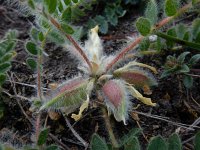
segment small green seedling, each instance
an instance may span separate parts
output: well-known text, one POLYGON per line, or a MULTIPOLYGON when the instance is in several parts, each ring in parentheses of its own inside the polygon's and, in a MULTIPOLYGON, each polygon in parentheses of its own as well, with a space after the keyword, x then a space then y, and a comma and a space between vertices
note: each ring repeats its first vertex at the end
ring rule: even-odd
POLYGON ((193 55, 189 60, 190 61, 185 62, 185 57, 191 52, 184 52, 177 57, 177 58, 174 56, 168 56, 165 65, 165 69, 161 76, 161 78, 163 78, 169 76, 173 74, 176 74, 183 75, 183 82, 185 87, 187 88, 191 88, 193 85, 193 78, 190 73, 190 71, 194 65, 198 63, 200 59, 200 54, 193 55))
POLYGON ((6 74, 9 69, 10 69, 11 65, 11 61, 14 56, 16 56, 16 52, 14 50, 16 44, 16 40, 17 32, 16 30, 12 30, 8 31, 6 35, 4 37, 0 42, 0 88, 5 81, 6 79, 6 74))

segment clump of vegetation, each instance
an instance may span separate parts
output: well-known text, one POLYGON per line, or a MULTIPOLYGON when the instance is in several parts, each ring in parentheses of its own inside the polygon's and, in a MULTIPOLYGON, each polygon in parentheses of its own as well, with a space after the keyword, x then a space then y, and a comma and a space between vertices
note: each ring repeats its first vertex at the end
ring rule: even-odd
POLYGON ((123 17, 129 10, 127 7, 129 5, 138 5, 143 2, 142 1, 136 0, 118 0, 114 1, 110 0, 108 1, 105 0, 101 1, 96 1, 97 5, 105 5, 104 8, 103 12, 99 15, 94 16, 96 17, 91 17, 87 23, 86 26, 88 28, 92 28, 97 25, 99 25, 101 34, 102 33, 105 34, 108 32, 110 26, 111 26, 115 27, 118 23, 119 18, 123 17))
POLYGON ((193 76, 195 76, 194 74, 190 74, 190 72, 192 68, 200 59, 200 54, 193 55, 187 63, 185 61, 185 57, 191 52, 184 52, 181 54, 176 58, 175 56, 170 56, 170 54, 167 58, 166 65, 165 63, 165 68, 164 72, 163 72, 161 77, 163 78, 173 74, 183 75, 183 82, 186 88, 191 88, 193 85, 193 76))
MULTIPOLYGON (((120 140, 115 138, 110 120, 112 114, 117 122, 123 122, 125 126, 129 117, 129 113, 132 109, 132 98, 136 99, 149 106, 155 107, 157 102, 149 97, 152 93, 150 87, 158 85, 157 81, 154 76, 157 72, 156 68, 147 64, 141 63, 135 60, 129 59, 126 56, 131 53, 139 44, 139 49, 151 53, 151 49, 156 50, 156 52, 161 53, 163 49, 173 49, 177 44, 199 50, 199 37, 200 33, 199 18, 192 23, 193 30, 189 31, 187 27, 183 25, 179 25, 176 29, 174 28, 169 29, 166 34, 163 26, 167 25, 190 9, 199 5, 200 0, 194 0, 181 7, 179 0, 166 0, 163 2, 165 13, 165 17, 160 19, 158 5, 155 0, 149 0, 144 16, 137 19, 135 26, 140 35, 135 39, 129 41, 127 46, 115 54, 109 55, 105 54, 103 50, 103 43, 98 35, 99 27, 97 22, 93 22, 96 26, 89 31, 88 38, 84 44, 76 41, 80 36, 81 27, 76 27, 71 25, 71 20, 84 15, 80 9, 80 6, 86 7, 92 5, 93 1, 89 4, 75 0, 70 1, 58 0, 46 0, 42 1, 30 0, 26 1, 36 18, 36 26, 32 26, 30 33, 31 39, 25 43, 25 47, 29 55, 26 61, 28 66, 32 69, 37 72, 37 96, 31 100, 33 101, 31 110, 36 113, 36 118, 35 135, 36 140, 35 149, 58 149, 56 145, 50 146, 46 146, 46 140, 49 132, 47 128, 41 130, 40 123, 41 115, 44 111, 49 113, 53 111, 60 111, 65 117, 69 114, 76 121, 81 119, 86 109, 93 106, 101 108, 110 140, 110 144, 108 144, 96 134, 92 135, 91 148, 95 150, 118 148, 124 147, 125 150, 131 149, 140 150, 140 145, 136 135, 140 132, 136 128, 120 140), (47 55, 45 51, 45 46, 47 41, 51 41, 69 51, 76 59, 79 63, 78 68, 80 72, 79 75, 75 76, 59 85, 54 86, 50 92, 44 94, 42 87, 43 65, 43 56, 47 55), (73 112, 79 108, 78 114, 73 112)), ((172 56, 168 56, 166 65, 162 77, 165 77, 174 73, 182 73, 184 76, 184 83, 187 88, 191 87, 192 83, 192 79, 189 73, 191 67, 200 60, 199 54, 192 56, 187 65, 184 60, 186 56, 190 52, 184 52, 177 58, 172 56)), ((159 136, 153 138, 148 145, 148 150, 159 149, 181 149, 181 143, 178 134, 173 134, 167 142, 159 136)), ((112 25, 116 25, 118 15, 124 16, 124 12, 121 7, 121 0, 116 3, 117 8, 111 9, 109 5, 105 8, 107 17, 112 25)), ((100 28, 101 32, 106 33, 108 25, 101 23, 100 28)), ((10 65, 4 70, 0 68, 3 74, 1 78, 5 79, 5 74, 10 65)), ((84 142, 76 132, 72 130, 74 134, 80 141, 84 142)), ((10 53, 8 60, 1 62, 5 65, 12 58, 10 53)), ((195 140, 195 146, 198 145, 199 137, 198 133, 195 140)), ((104 20, 101 16, 97 16, 96 20, 104 20)), ((136 1, 124 1, 128 4, 136 1)), ((8 44, 13 47, 9 51, 13 50, 14 44, 8 44)), ((89 145, 84 144, 85 148, 89 145)))
MULTIPOLYGON (((180 137, 177 133, 173 133, 168 139, 165 139, 161 136, 156 136, 151 138, 148 144, 147 149, 148 150, 182 150, 182 143, 180 137)), ((138 131, 139 130, 133 130, 128 134, 130 134, 128 138, 127 135, 122 138, 121 143, 124 147, 124 150, 140 150, 142 146, 141 146, 139 141, 137 137, 138 131)), ((109 146, 102 138, 95 134, 92 136, 91 145, 91 149, 94 150, 109 150, 109 146)), ((194 144, 194 149, 197 150, 200 148, 199 142, 200 138, 200 133, 198 132, 195 136, 193 140, 194 144)))
MULTIPOLYGON (((11 65, 11 61, 14 56, 15 58, 16 52, 14 50, 16 44, 16 40, 17 32, 16 30, 12 30, 8 31, 6 35, 5 35, 3 39, 1 39, 0 44, 0 94, 2 91, 2 86, 5 82, 7 78, 7 71, 10 69, 11 65)), ((4 113, 4 106, 2 101, 0 101, 0 118, 2 118, 4 113)))
POLYGON ((4 38, 0 41, 0 88, 5 81, 6 79, 7 74, 6 76, 6 74, 8 70, 9 70, 11 66, 11 62, 12 58, 16 55, 16 52, 14 50, 16 43, 16 41, 17 31, 13 30, 12 31, 8 31, 4 38))

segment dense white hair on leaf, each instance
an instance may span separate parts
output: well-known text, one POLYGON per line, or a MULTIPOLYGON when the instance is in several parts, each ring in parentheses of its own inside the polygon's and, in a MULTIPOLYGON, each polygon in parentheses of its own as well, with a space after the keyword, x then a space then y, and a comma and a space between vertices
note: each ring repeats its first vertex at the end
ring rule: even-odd
POLYGON ((114 56, 112 55, 108 56, 104 55, 103 57, 102 55, 100 62, 102 63, 99 64, 99 68, 97 72, 95 73, 98 75, 102 74, 106 69, 107 64, 109 64, 114 58, 114 56))
POLYGON ((128 112, 130 109, 132 105, 129 98, 125 84, 126 83, 122 80, 113 79, 108 81, 105 84, 102 89, 102 94, 104 98, 106 105, 108 109, 108 112, 112 112, 114 116, 117 121, 123 121, 125 125, 128 118, 129 117, 128 112), (119 96, 123 99, 121 99, 119 104, 114 104, 117 103, 118 103, 117 100, 111 99, 113 100, 109 99, 112 97, 113 99, 115 96, 119 96), (121 90, 119 91, 112 91, 114 90, 121 90), (113 86, 119 86, 117 87, 111 87, 113 86), (113 94, 118 94, 116 95, 111 95, 113 94), (112 85, 107 85, 110 84, 112 85), (112 83, 110 82, 114 82, 112 83), (120 106, 117 106, 118 105, 120 106))
POLYGON ((87 66, 86 62, 85 61, 81 55, 76 49, 74 46, 66 43, 65 45, 64 43, 63 47, 66 49, 64 50, 67 50, 73 58, 74 56, 76 60, 77 58, 78 62, 78 63, 83 64, 87 66))
POLYGON ((81 105, 83 101, 84 101, 87 99, 87 95, 90 95, 93 88, 94 81, 93 79, 85 78, 78 76, 74 78, 65 82, 59 86, 54 90, 47 95, 45 96, 44 100, 46 101, 42 106, 40 109, 40 110, 47 109, 59 109, 64 110, 69 112, 67 109, 69 108, 71 112, 71 109, 74 109, 81 105))
POLYGON ((88 55, 89 60, 94 62, 98 64, 100 63, 101 55, 102 57, 103 49, 102 42, 98 35, 98 28, 100 27, 96 26, 95 28, 91 29, 88 36, 88 40, 84 42, 86 43, 85 44, 84 48, 86 52, 87 57, 88 55))

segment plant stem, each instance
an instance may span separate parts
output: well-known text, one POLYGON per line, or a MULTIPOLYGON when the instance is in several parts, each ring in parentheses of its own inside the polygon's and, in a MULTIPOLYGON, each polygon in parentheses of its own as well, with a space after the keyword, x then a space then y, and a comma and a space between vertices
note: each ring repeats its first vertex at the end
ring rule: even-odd
MULTIPOLYGON (((50 30, 51 29, 48 29, 44 36, 44 38, 41 44, 38 54, 37 72, 37 94, 38 96, 40 101, 42 101, 43 97, 43 91, 42 87, 41 83, 42 84, 41 80, 42 76, 42 70, 43 56, 43 52, 45 47, 46 39, 47 36, 50 30)), ((41 116, 40 111, 37 116, 36 123, 36 128, 35 126, 36 130, 35 128, 36 132, 36 139, 38 140, 40 132, 40 122, 41 116)), ((40 149, 42 149, 41 147, 40 149)))
POLYGON ((139 44, 137 43, 140 43, 144 37, 142 36, 139 37, 132 43, 124 49, 113 59, 111 63, 108 64, 106 68, 106 72, 117 62, 122 58, 123 58, 128 51, 132 49, 137 45, 139 44))
POLYGON ((38 141, 39 136, 40 132, 40 121, 41 115, 40 112, 36 118, 35 127, 35 132, 36 140, 38 141))
POLYGON ((157 34, 158 36, 167 40, 173 41, 179 44, 187 46, 193 48, 197 50, 200 50, 200 44, 192 42, 187 41, 185 40, 179 39, 179 38, 168 35, 161 32, 156 32, 156 36, 157 34))
POLYGON ((88 147, 89 144, 76 132, 70 123, 66 116, 65 115, 65 120, 67 124, 67 125, 74 135, 85 147, 85 148, 89 148, 88 147))
POLYGON ((42 88, 41 83, 41 72, 42 74, 41 68, 42 60, 42 56, 38 54, 38 58, 37 69, 37 94, 41 102, 42 100, 42 89, 41 86, 42 88))
POLYGON ((200 78, 200 75, 191 74, 187 73, 186 75, 188 75, 192 77, 195 77, 200 78))
POLYGON ((109 116, 108 116, 106 108, 102 107, 103 117, 104 118, 106 127, 109 134, 110 139, 112 144, 114 148, 118 148, 118 143, 113 132, 113 131, 110 120, 109 116))
MULTIPOLYGON (((131 50, 141 42, 144 37, 142 36, 139 37, 132 43, 127 47, 122 50, 107 66, 106 69, 105 73, 106 72, 112 68, 112 66, 120 60, 121 60, 122 56, 123 58, 125 54, 130 50, 131 50)), ((177 11, 176 15, 169 17, 165 18, 159 22, 159 23, 155 25, 153 29, 156 30, 160 29, 162 27, 185 12, 190 8, 192 7, 192 2, 188 3, 190 4, 187 4, 181 8, 177 11)))
POLYGON ((200 69, 190 69, 190 71, 200 73, 200 69))
POLYGON ((78 44, 71 36, 67 34, 62 30, 61 26, 55 19, 50 16, 47 17, 49 17, 51 22, 58 30, 62 32, 65 36, 74 46, 79 53, 83 58, 88 65, 90 69, 91 70, 92 70, 92 66, 88 58, 84 52, 78 44))

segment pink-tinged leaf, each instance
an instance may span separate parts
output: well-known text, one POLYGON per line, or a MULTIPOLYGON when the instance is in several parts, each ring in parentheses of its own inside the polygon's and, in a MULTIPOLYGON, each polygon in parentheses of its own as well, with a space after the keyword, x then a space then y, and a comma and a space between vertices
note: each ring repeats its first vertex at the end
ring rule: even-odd
POLYGON ((124 70, 116 72, 115 71, 114 75, 123 79, 130 84, 132 84, 137 88, 143 88, 143 87, 148 85, 149 86, 157 85, 157 82, 156 81, 151 74, 148 74, 143 71, 139 70, 124 70))
POLYGON ((69 91, 75 89, 75 88, 83 83, 84 83, 85 80, 82 78, 76 78, 76 79, 69 81, 68 82, 61 85, 58 89, 60 93, 64 92, 65 91, 69 91))
POLYGON ((123 81, 119 80, 110 80, 106 82, 102 88, 103 94, 105 97, 105 101, 107 106, 109 110, 111 109, 112 113, 113 111, 114 116, 117 121, 124 121, 124 125, 125 123, 125 121, 128 115, 128 110, 129 104, 128 106, 129 101, 130 100, 126 99, 126 91, 124 87, 125 87, 123 81))
POLYGON ((87 96, 88 93, 89 95, 88 87, 89 81, 90 83, 89 79, 77 78, 75 78, 63 84, 53 91, 46 96, 45 98, 47 101, 40 109, 40 110, 48 108, 52 108, 56 109, 65 108, 69 107, 80 106, 82 102, 86 100, 87 96))
POLYGON ((107 82, 106 83, 103 87, 104 88, 102 88, 105 95, 114 106, 116 107, 120 106, 121 102, 122 102, 123 96, 124 94, 122 90, 118 84, 119 83, 115 82, 115 80, 111 80, 107 82))

